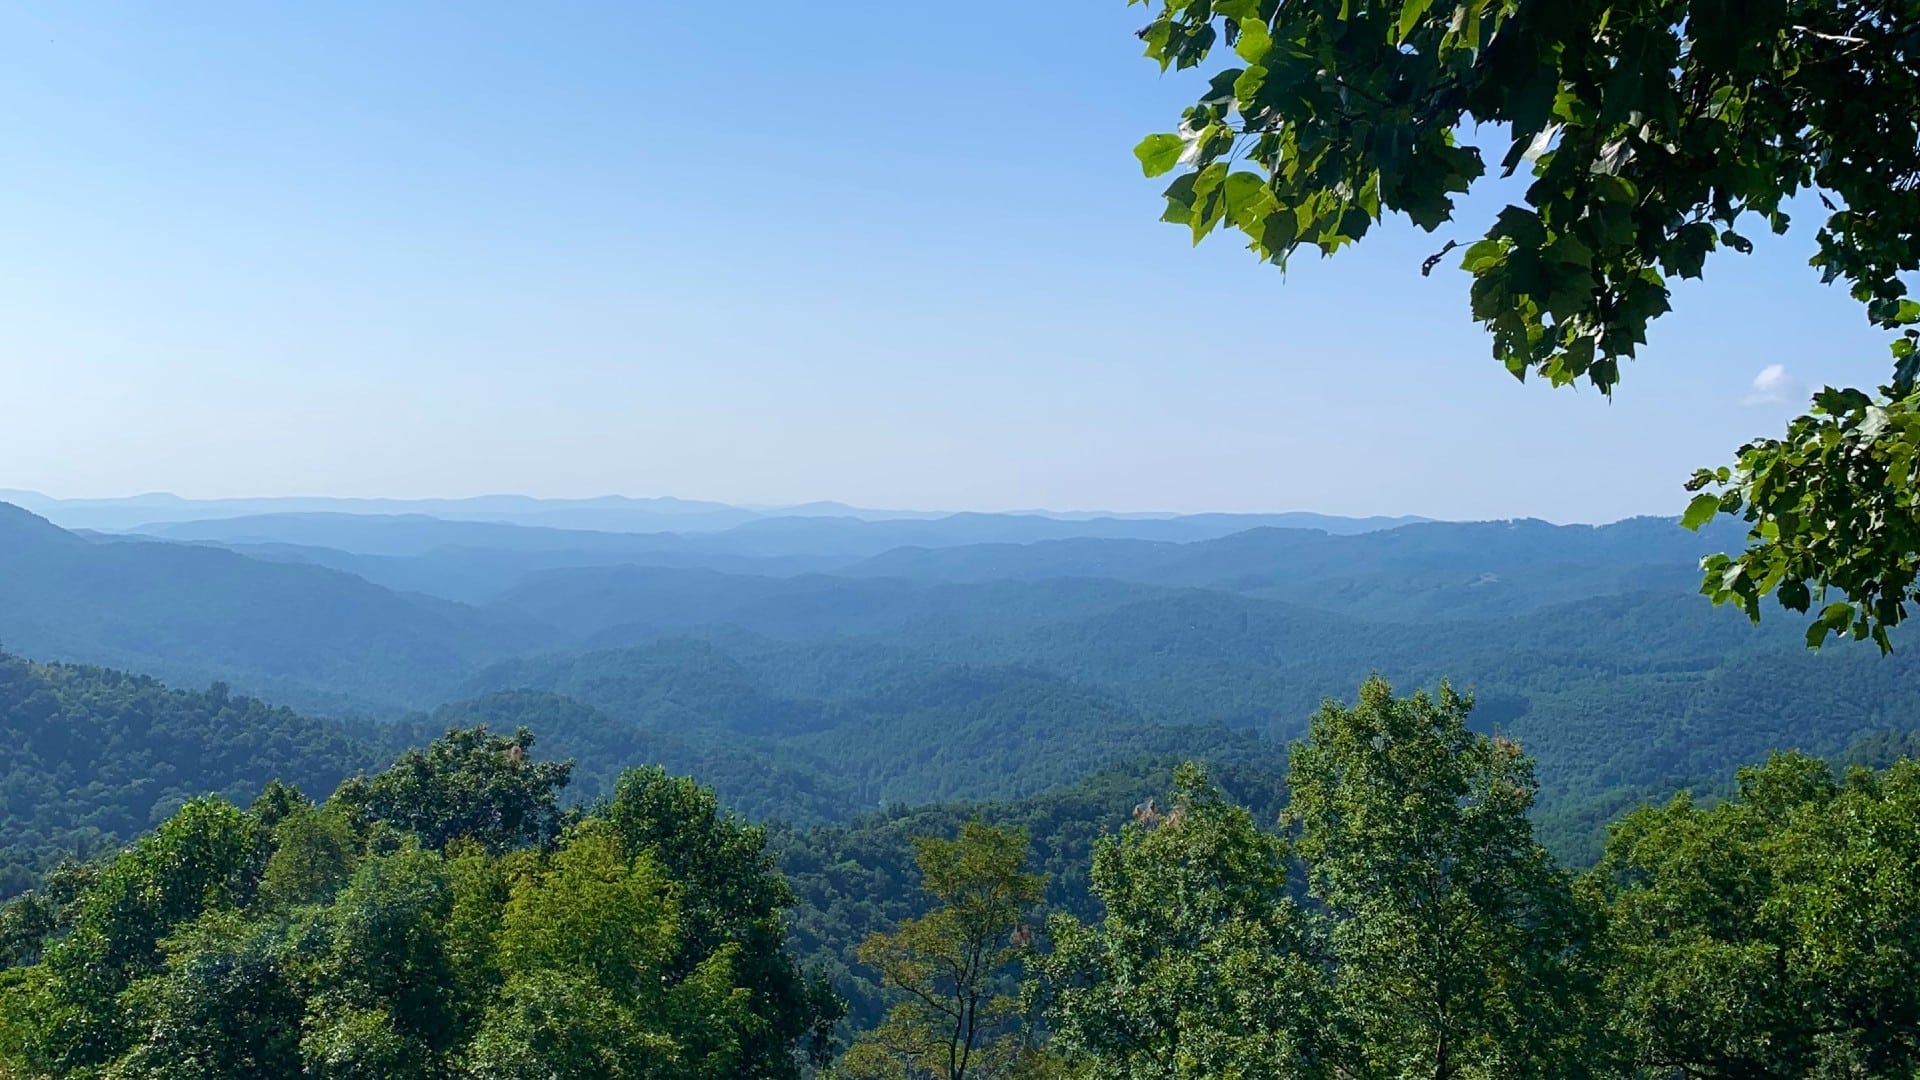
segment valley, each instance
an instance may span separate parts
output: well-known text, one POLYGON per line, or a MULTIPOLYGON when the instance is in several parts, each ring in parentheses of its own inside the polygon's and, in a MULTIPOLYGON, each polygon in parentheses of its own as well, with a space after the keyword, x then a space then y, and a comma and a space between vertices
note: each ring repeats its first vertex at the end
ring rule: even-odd
MULTIPOLYGON (((1287 749, 1322 699, 1345 699, 1372 673, 1408 689, 1447 681, 1476 695, 1475 726, 1516 739, 1537 759, 1543 788, 1535 822, 1552 849, 1578 862, 1597 855, 1604 824, 1623 808, 1685 788, 1716 791, 1734 767, 1781 748, 1833 755, 1865 735, 1909 730, 1920 673, 1903 652, 1885 660, 1854 648, 1809 654, 1795 629, 1776 620, 1758 628, 1693 596, 1698 557, 1729 537, 1644 518, 1598 527, 1519 522, 1350 522, 1333 532, 1216 516, 1159 520, 1022 518, 763 518, 705 533, 612 533, 410 515, 310 514, 197 519, 129 533, 70 532, 20 508, 0 509, 0 646, 19 658, 113 668, 191 691, 215 682, 329 725, 357 749, 313 762, 323 776, 370 764, 458 724, 534 730, 543 752, 577 761, 574 798, 595 798, 625 766, 654 762, 699 778, 747 816, 807 827, 843 823, 890 806, 1035 798, 1131 760, 1185 756, 1284 771, 1287 749), (1048 536, 1073 529, 1160 534, 1048 536)), ((157 782, 100 835, 120 838, 189 790, 222 790, 296 773, 294 759, 269 758, 246 770, 193 773, 200 788, 157 782)), ((83 819, 84 812, 25 845, 38 851, 83 819)))

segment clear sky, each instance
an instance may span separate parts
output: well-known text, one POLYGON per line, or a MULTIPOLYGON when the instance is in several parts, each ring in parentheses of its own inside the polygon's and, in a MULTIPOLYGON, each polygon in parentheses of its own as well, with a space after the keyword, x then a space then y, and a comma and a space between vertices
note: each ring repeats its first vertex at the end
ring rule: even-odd
POLYGON ((765 504, 817 500, 942 509, 1293 510, 1594 521, 1681 508, 1685 475, 1782 426, 1813 384, 1876 384, 1888 362, 1855 306, 1805 268, 1806 235, 1712 260, 1707 282, 1686 286, 1613 399, 1512 381, 1466 314, 1464 274, 1417 269, 1444 240, 1477 235, 1489 205, 1433 237, 1395 228, 1328 262, 1304 256, 1284 278, 1225 237, 1192 250, 1129 153, 1140 135, 1170 128, 1199 86, 1145 62, 1131 33, 1147 16, 1117 0, 980 0, 967 4, 635 3, 258 4, 17 3, 0 12, 0 485, 84 497, 167 489, 185 495, 673 495, 765 504))

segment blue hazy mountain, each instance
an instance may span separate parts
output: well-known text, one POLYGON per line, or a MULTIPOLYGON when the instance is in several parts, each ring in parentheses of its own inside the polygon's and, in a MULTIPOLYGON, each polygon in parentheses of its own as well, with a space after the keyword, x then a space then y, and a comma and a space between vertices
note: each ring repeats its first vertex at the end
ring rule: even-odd
POLYGON ((0 503, 0 645, 34 659, 102 664, 195 686, 217 678, 283 702, 321 709, 390 708, 442 694, 483 662, 553 644, 555 633, 516 617, 421 595, 387 590, 354 575, 317 566, 263 561, 218 548, 154 541, 94 542, 11 505, 0 503))
MULTIPOLYGON (((254 556, 207 542, 74 534, 15 507, 0 507, 0 643, 19 656, 107 665, 196 687, 212 680, 315 712, 395 718, 460 698, 522 692, 563 696, 638 734, 594 742, 591 717, 570 719, 568 740, 593 755, 648 752, 749 777, 765 762, 809 780, 809 817, 879 799, 1009 796, 1036 791, 1125 752, 1175 753, 1236 738, 1290 739, 1322 697, 1346 695, 1373 670, 1411 687, 1449 678, 1479 693, 1477 722, 1517 734, 1536 755, 1553 796, 1541 813, 1570 842, 1625 803, 1716 777, 1775 746, 1833 752, 1864 731, 1911 728, 1920 664, 1840 646, 1809 655, 1794 619, 1771 618, 1759 629, 1695 596, 1698 554, 1736 539, 1646 518, 1597 528, 1521 522, 1419 524, 1342 536, 1314 530, 1260 528, 1186 543, 1124 536, 920 547, 841 557, 743 554, 773 536, 909 535, 943 521, 757 523, 716 534, 618 534, 395 516, 283 515, 246 520, 346 531, 409 555, 358 555, 335 548, 273 546, 254 556), (424 594, 437 574, 449 590, 490 583, 467 603, 424 594), (621 561, 726 556, 734 569, 621 561), (448 537, 519 547, 427 546, 448 537), (541 565, 575 557, 607 560, 605 565, 541 565)), ((1008 526, 967 521, 953 536, 1008 526)))
POLYGON ((290 497, 194 500, 163 493, 100 499, 57 499, 33 492, 0 490, 0 498, 35 512, 65 527, 124 531, 150 524, 277 514, 326 513, 383 516, 418 514, 446 519, 513 523, 561 528, 625 531, 707 531, 727 528, 762 516, 762 512, 713 502, 672 498, 635 498, 612 496, 584 499, 543 499, 517 495, 492 495, 458 499, 387 499, 290 497))

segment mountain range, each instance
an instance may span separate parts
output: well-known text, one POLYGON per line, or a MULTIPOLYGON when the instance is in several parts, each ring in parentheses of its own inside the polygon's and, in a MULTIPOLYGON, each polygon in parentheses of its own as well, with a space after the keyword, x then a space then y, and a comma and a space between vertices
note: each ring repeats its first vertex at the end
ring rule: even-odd
POLYGON ((1346 697, 1372 671, 1412 688, 1448 678, 1478 694, 1477 722, 1518 737, 1540 761, 1543 829, 1565 848, 1591 846, 1595 824, 1630 802, 1709 781, 1777 746, 1830 753, 1865 732, 1908 729, 1920 667, 1841 646, 1809 655, 1792 620, 1769 619, 1759 628, 1696 597, 1698 558, 1739 536, 1690 533, 1661 518, 1592 527, 1533 522, 1421 523, 1344 533, 1260 526, 1214 535, 1232 522, 1025 519, 990 515, 891 521, 773 517, 706 534, 612 533, 401 515, 281 514, 179 523, 147 534, 70 532, 18 507, 0 505, 0 645, 35 660, 97 664, 198 687, 216 681, 314 715, 364 719, 419 733, 450 722, 530 723, 592 778, 645 759, 695 773, 756 815, 831 822, 881 804, 1031 796, 1142 753, 1278 761, 1321 699, 1346 697), (1050 537, 1050 529, 1185 529, 1186 540, 1133 535, 1050 537))
POLYGON ((503 523, 564 529, 627 532, 714 532, 760 520, 784 518, 879 520, 936 520, 948 518, 1042 518, 1067 522, 1241 519, 1247 523, 1323 529, 1338 532, 1385 528, 1420 520, 1416 517, 1350 518, 1302 512, 1245 515, 1031 511, 965 515, 936 511, 862 508, 830 501, 775 507, 746 506, 669 497, 604 496, 584 499, 542 498, 511 494, 452 499, 397 499, 310 497, 187 499, 166 492, 114 498, 58 498, 31 491, 0 489, 0 499, 33 511, 65 527, 115 531, 142 531, 153 526, 232 518, 325 515, 433 517, 440 520, 503 523))

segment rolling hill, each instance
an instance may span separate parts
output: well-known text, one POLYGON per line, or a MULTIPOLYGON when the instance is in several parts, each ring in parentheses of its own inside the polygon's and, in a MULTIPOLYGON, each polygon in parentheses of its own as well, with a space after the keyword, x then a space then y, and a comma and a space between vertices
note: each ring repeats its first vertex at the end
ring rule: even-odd
POLYGON ((364 734, 337 723, 313 719, 217 688, 199 692, 170 689, 152 679, 91 667, 34 663, 0 653, 0 736, 9 750, 0 757, 0 898, 31 885, 34 874, 64 856, 109 849, 169 816, 187 798, 212 792, 246 803, 269 781, 280 778, 322 798, 350 773, 382 763, 384 754, 364 734))
POLYGON ((484 662, 553 643, 554 632, 506 613, 485 611, 422 595, 395 593, 350 574, 315 566, 261 561, 216 548, 155 542, 92 542, 7 503, 0 508, 0 644, 33 658, 109 665, 192 685, 218 679, 276 700, 323 711, 388 710, 437 701, 484 662))
MULTIPOLYGON (((589 773, 638 757, 683 763, 756 812, 822 822, 885 802, 1026 797, 1136 753, 1253 752, 1297 736, 1319 700, 1345 696, 1375 670, 1407 689, 1449 679, 1479 694, 1478 722, 1517 736, 1540 758, 1542 821, 1562 848, 1590 847, 1594 824, 1628 801, 1718 779, 1776 746, 1832 753, 1862 731, 1911 729, 1920 665, 1838 646, 1810 656, 1790 619, 1756 628, 1694 596, 1695 559, 1727 538, 1695 535, 1653 518, 1594 528, 1529 522, 1433 523, 1347 535, 1264 527, 1188 543, 1115 536, 909 548, 844 560, 835 571, 741 573, 700 566, 540 565, 547 540, 594 537, 588 557, 694 543, 688 537, 543 530, 487 522, 282 516, 269 521, 387 538, 394 556, 275 546, 253 557, 207 543, 76 536, 11 507, 0 516, 0 642, 37 658, 107 664, 194 685, 214 679, 313 711, 416 715, 456 699, 453 715, 542 713, 589 773), (447 589, 486 576, 490 592, 470 605, 385 586, 436 575, 447 589), (427 546, 453 536, 510 538, 513 548, 427 546)), ((785 530, 949 529, 950 519, 876 522, 787 519, 785 530)), ((698 538, 736 544, 761 524, 698 538)))

